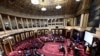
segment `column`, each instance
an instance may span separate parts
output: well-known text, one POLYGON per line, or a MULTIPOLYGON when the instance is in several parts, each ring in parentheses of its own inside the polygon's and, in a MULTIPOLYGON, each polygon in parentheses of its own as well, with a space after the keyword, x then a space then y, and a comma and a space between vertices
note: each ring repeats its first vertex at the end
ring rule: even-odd
POLYGON ((41 28, 41 18, 39 21, 40 26, 41 28))
POLYGON ((47 20, 47 28, 48 26, 48 18, 47 20))
POLYGON ((37 26, 37 20, 36 18, 35 22, 36 28, 37 26))
POLYGON ((4 31, 6 31, 5 26, 1 15, 0 13, 0 18, 3 28, 4 31))
POLYGON ((23 29, 24 29, 23 17, 22 19, 21 17, 21 21, 23 29))
POLYGON ((45 21, 44 24, 45 28, 47 23, 46 20, 46 19, 43 21, 45 21))
POLYGON ((43 19, 43 27, 45 27, 45 19, 43 19))
POLYGON ((52 18, 51 20, 51 27, 52 25, 52 18))
POLYGON ((71 21, 71 26, 74 26, 74 18, 72 16, 71 21))
POLYGON ((64 27, 66 26, 66 22, 64 17, 63 21, 64 27))
POLYGON ((74 16, 74 26, 76 26, 76 18, 74 16))
POLYGON ((82 14, 81 16, 80 27, 85 28, 87 27, 88 19, 89 13, 85 14, 82 14))
POLYGON ((27 28, 29 28, 29 26, 28 19, 26 17, 27 28))
POLYGON ((55 27, 56 25, 56 18, 55 20, 55 27))
POLYGON ((91 0, 83 0, 82 5, 82 10, 84 10, 85 9, 86 11, 86 7, 88 10, 91 4, 91 0))
POLYGON ((17 29, 19 29, 17 19, 15 16, 15 22, 17 26, 17 29))
POLYGON ((86 15, 82 14, 81 13, 80 23, 80 27, 83 27, 84 17, 86 15))
POLYGON ((32 18, 32 25, 34 28, 35 22, 32 18))
POLYGON ((10 16, 8 16, 8 22, 9 20, 11 30, 12 30, 12 26, 10 16))
POLYGON ((66 23, 66 27, 67 25, 67 17, 65 21, 66 23))
POLYGON ((86 15, 85 13, 85 18, 84 23, 85 25, 83 26, 87 27, 88 23, 89 13, 87 13, 86 15))
POLYGON ((31 18, 31 23, 33 29, 33 22, 31 18))
POLYGON ((43 20, 43 28, 44 26, 44 18, 43 20))

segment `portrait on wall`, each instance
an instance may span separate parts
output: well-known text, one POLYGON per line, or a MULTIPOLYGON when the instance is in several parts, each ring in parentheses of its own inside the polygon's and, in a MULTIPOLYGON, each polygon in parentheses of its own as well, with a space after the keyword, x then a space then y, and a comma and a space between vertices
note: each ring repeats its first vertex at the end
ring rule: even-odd
POLYGON ((14 36, 11 40, 10 38, 11 44, 12 45, 16 44, 15 43, 15 41, 14 36))

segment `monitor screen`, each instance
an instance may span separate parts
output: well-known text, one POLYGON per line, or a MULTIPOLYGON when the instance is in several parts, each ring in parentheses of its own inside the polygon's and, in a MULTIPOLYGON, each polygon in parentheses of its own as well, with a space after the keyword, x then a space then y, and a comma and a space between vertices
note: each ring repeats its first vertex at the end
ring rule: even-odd
POLYGON ((92 45, 93 37, 93 33, 88 32, 86 31, 85 33, 84 40, 91 45, 92 45))

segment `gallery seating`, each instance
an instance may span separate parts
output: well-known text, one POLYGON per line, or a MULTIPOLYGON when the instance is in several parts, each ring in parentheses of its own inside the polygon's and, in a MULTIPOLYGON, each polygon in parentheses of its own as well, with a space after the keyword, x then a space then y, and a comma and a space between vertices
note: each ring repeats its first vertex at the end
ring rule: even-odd
POLYGON ((66 38, 70 38, 71 34, 71 31, 67 29, 51 29, 51 31, 54 37, 55 36, 62 36, 66 38))
POLYGON ((41 39, 40 40, 44 42, 53 42, 54 40, 54 38, 52 37, 47 37, 43 36, 39 38, 41 39))
POLYGON ((33 49, 25 49, 18 51, 14 51, 8 54, 8 56, 46 56, 38 51, 39 50, 33 49))
POLYGON ((49 31, 49 29, 39 29, 37 30, 38 36, 47 36, 47 35, 49 31))
POLYGON ((13 45, 13 50, 20 50, 25 48, 29 48, 33 46, 36 48, 43 48, 41 47, 45 44, 42 42, 41 43, 39 39, 29 38, 31 39, 27 39, 23 41, 20 43, 19 43, 14 46, 13 45))
POLYGON ((60 37, 55 37, 55 41, 57 42, 61 42, 64 43, 64 39, 66 39, 62 36, 58 36, 60 37))
POLYGON ((34 48, 38 49, 43 47, 44 43, 40 41, 37 39, 33 42, 33 48, 36 49, 34 48))

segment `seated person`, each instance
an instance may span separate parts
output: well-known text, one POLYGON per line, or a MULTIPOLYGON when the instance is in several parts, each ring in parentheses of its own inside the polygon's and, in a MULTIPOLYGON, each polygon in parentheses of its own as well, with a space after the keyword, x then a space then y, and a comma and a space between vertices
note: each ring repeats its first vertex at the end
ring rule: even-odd
POLYGON ((80 41, 79 37, 76 38, 76 43, 79 43, 80 41))
POLYGON ((44 45, 44 43, 43 43, 38 40, 37 40, 33 43, 33 47, 34 49, 37 48, 38 49, 43 47, 44 45))
POLYGON ((34 49, 37 48, 38 50, 38 43, 34 43, 33 47, 34 49))
POLYGON ((58 37, 63 40, 64 40, 64 37, 62 36, 58 37))
POLYGON ((25 56, 27 56, 31 55, 31 54, 29 49, 28 48, 25 52, 25 56))
POLYGON ((89 56, 90 56, 90 46, 88 42, 86 42, 84 46, 85 54, 89 56))
POLYGON ((88 45, 89 47, 89 43, 87 42, 85 42, 84 47, 85 51, 88 51, 86 49, 88 45))
POLYGON ((95 41, 93 41, 91 52, 91 56, 96 56, 97 51, 98 47, 97 46, 97 42, 95 41))
POLYGON ((35 49, 33 50, 34 54, 32 55, 36 56, 40 56, 39 51, 38 53, 37 49, 35 49))
POLYGON ((64 42, 64 38, 61 36, 57 37, 54 39, 58 42, 64 42))
POLYGON ((59 49, 62 53, 64 46, 62 44, 60 46, 59 44, 59 49))
POLYGON ((71 50, 73 46, 73 42, 69 42, 71 43, 68 43, 67 47, 67 51, 70 52, 70 50, 71 50))
POLYGON ((52 36, 47 40, 52 41, 54 40, 54 37, 52 36))
POLYGON ((60 45, 59 48, 60 51, 63 52, 63 56, 65 56, 65 49, 63 45, 60 45))
POLYGON ((41 37, 40 40, 44 42, 48 40, 46 39, 49 37, 41 37))
POLYGON ((33 50, 34 54, 32 55, 37 56, 43 56, 45 55, 40 53, 36 50, 38 49, 35 49, 33 50))
POLYGON ((74 48, 74 56, 80 56, 79 53, 80 55, 79 49, 76 45, 74 48))
POLYGON ((80 40, 79 33, 78 32, 75 40, 77 44, 78 42, 79 44, 80 40))

